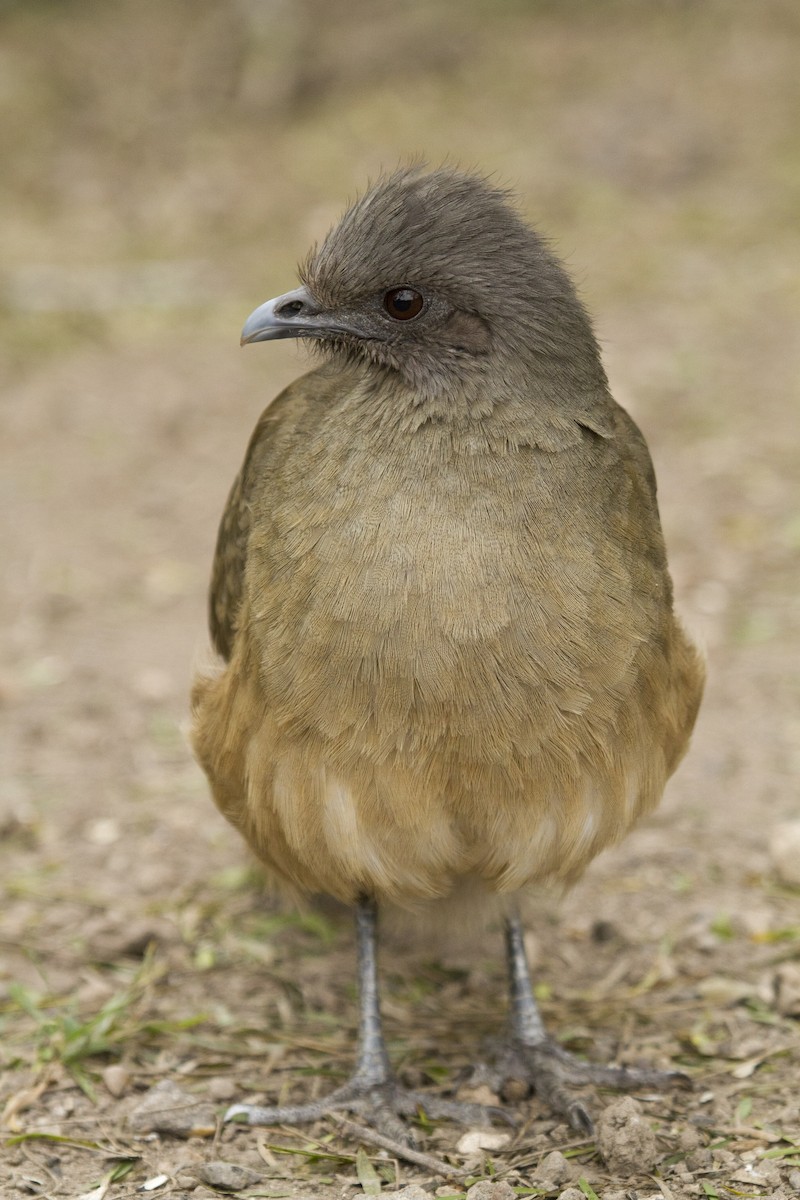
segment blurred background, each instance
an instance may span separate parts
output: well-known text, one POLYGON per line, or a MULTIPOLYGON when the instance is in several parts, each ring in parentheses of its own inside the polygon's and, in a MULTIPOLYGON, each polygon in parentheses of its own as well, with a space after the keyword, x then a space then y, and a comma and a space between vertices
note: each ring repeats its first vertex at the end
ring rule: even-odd
POLYGON ((217 815, 185 744, 189 677, 205 653, 205 592, 218 517, 258 413, 307 364, 301 347, 285 343, 239 351, 239 329, 253 306, 294 285, 296 263, 370 177, 411 157, 478 168, 516 191, 527 217, 553 240, 594 315, 614 393, 641 424, 652 448, 680 609, 709 652, 710 689, 691 753, 659 813, 621 848, 603 857, 567 903, 564 920, 579 938, 597 904, 612 917, 639 880, 640 899, 625 919, 646 938, 747 910, 752 929, 729 934, 746 960, 753 928, 780 926, 773 830, 800 812, 800 622, 797 561, 800 541, 800 8, 794 0, 407 0, 28 0, 0 5, 0 419, 2 423, 0 649, 0 816, 7 895, 2 916, 9 957, 0 985, 21 979, 52 994, 104 984, 87 963, 118 962, 154 938, 189 946, 198 970, 224 965, 227 930, 249 905, 242 848, 217 815))

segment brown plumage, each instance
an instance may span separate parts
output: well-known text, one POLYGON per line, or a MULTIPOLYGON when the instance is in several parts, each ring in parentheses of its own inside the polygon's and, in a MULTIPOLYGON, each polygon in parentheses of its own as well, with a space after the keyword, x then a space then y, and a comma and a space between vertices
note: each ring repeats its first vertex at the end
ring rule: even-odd
POLYGON ((595 855, 656 805, 687 745, 703 687, 702 662, 674 616, 652 466, 642 434, 609 393, 590 322, 562 266, 498 191, 481 179, 444 169, 428 174, 405 170, 382 180, 352 207, 302 269, 303 287, 256 310, 244 328, 243 342, 301 335, 326 351, 328 361, 287 388, 261 415, 222 519, 211 587, 211 631, 225 668, 194 685, 194 744, 219 806, 278 880, 301 892, 325 892, 347 902, 415 904, 470 886, 510 897, 534 882, 575 879, 595 855))

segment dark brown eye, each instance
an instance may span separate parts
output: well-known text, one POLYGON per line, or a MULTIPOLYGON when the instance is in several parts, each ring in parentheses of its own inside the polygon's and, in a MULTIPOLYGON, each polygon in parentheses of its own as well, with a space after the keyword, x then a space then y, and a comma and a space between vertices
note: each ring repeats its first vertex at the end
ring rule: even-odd
POLYGON ((383 305, 387 313, 396 320, 405 321, 413 319, 421 312, 424 302, 423 296, 418 292, 410 288, 403 287, 390 290, 383 296, 383 305))

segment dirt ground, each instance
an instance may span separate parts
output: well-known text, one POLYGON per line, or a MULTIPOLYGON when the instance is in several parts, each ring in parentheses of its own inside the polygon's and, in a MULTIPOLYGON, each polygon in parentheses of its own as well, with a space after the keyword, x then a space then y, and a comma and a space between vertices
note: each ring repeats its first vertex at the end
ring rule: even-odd
MULTIPOLYGON (((58 1197, 208 1196, 225 1187, 250 1196, 339 1198, 420 1184, 432 1195, 459 1197, 477 1180, 507 1181, 515 1195, 664 1198, 800 1195, 800 1099, 796 1075, 800 1005, 800 841, 795 842, 800 758, 800 137, 800 10, 792 0, 446 3, 178 0, 24 2, 0 9, 0 303, 2 439, 1 741, 0 1082, 0 1195, 58 1197), (186 744, 187 692, 194 665, 206 659, 205 590, 217 521, 252 426, 265 403, 305 366, 302 351, 288 344, 238 350, 239 327, 255 304, 294 285, 294 264, 371 174, 412 155, 479 166, 515 187, 530 218, 553 237, 595 314, 614 391, 643 427, 652 448, 680 609, 709 654, 709 688, 691 751, 656 815, 598 861, 567 898, 532 907, 529 937, 544 1015, 566 1045, 593 1058, 674 1065, 690 1075, 693 1089, 637 1097, 656 1150, 629 1167, 567 1130, 531 1099, 517 1102, 522 1124, 498 1149, 469 1149, 454 1125, 419 1123, 421 1148, 449 1164, 449 1178, 396 1157, 329 1121, 307 1130, 220 1127, 229 1100, 320 1094, 348 1071, 354 1036, 353 946, 348 914, 322 905, 299 915, 271 903, 243 847, 215 810, 186 744), (153 1133, 136 1111, 153 1086, 167 1081, 195 1104, 183 1133, 153 1133), (214 1161, 252 1172, 215 1176, 214 1161)), ((461 1092, 502 1024, 505 1002, 498 931, 447 946, 412 928, 392 933, 383 958, 390 1051, 404 1078, 434 1092, 461 1092)), ((615 1100, 611 1093, 591 1098, 596 1114, 615 1100)))

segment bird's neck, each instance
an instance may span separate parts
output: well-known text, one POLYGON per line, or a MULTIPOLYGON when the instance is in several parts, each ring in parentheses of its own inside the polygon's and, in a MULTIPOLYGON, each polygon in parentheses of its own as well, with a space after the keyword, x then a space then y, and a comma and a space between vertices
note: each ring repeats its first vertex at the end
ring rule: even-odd
POLYGON ((459 379, 457 386, 426 390, 407 381, 399 373, 371 366, 349 365, 342 382, 339 419, 359 437, 408 438, 435 430, 448 434, 453 447, 462 445, 473 453, 479 448, 507 450, 516 446, 533 446, 552 452, 575 443, 583 426, 605 437, 611 432, 613 404, 603 374, 565 386, 556 373, 523 371, 517 364, 499 372, 496 368, 471 371, 459 379))

